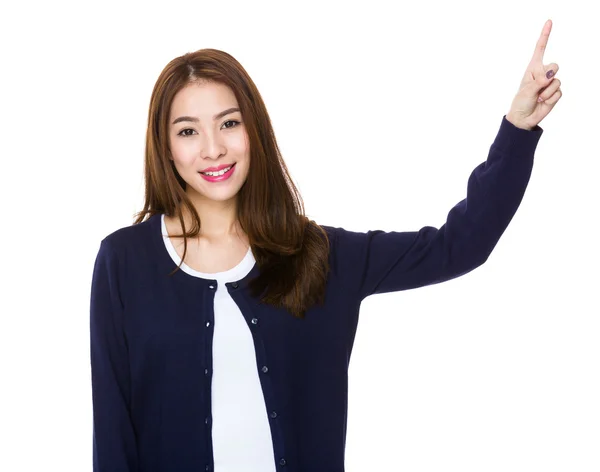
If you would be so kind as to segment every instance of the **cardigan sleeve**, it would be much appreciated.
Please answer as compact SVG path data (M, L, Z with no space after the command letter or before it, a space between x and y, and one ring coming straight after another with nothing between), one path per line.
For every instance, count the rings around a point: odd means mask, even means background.
M115 251L106 239L101 242L94 266L91 289L90 318L90 343L93 416L93 472L133 472L138 470L136 440L130 414L129 404L130 392L128 352L123 326L123 309L118 288L118 263Z
M391 231L373 230L366 232L357 232L339 228L335 229L336 253L335 258L339 273L346 277L345 286L350 288L362 300L370 295L410 289L442 282L458 277L471 271L485 262L510 222L521 202L531 174L534 154L543 129L537 126L531 130L518 128L508 121L504 114L497 136L490 148L487 159L475 168L468 179L466 197L451 208L442 227L425 226L417 231Z

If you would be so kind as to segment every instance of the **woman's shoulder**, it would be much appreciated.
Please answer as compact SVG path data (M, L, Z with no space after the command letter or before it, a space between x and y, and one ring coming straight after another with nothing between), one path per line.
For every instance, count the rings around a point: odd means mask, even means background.
M125 226L120 226L104 236L101 240L101 244L111 248L118 252L133 247L137 247L146 243L151 243L152 230L160 231L158 225L160 225L160 214L155 214L140 223L135 223Z

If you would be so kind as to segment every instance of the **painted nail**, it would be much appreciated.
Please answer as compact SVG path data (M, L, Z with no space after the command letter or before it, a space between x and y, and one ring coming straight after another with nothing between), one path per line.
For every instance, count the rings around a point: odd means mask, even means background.
M546 77L549 79L553 77L554 73L554 71L553 70L549 70L546 74Z

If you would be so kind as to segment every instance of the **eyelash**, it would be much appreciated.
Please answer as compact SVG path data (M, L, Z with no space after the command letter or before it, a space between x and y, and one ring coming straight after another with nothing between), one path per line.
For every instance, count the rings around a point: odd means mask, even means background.
M185 132L184 131L190 130L194 131L190 128L188 128L181 130L178 134L178 136L184 137L188 137L193 135L187 134L181 134ZM228 120L223 124L231 122L237 124L225 129L231 129L237 127L240 123L239 121L235 120Z

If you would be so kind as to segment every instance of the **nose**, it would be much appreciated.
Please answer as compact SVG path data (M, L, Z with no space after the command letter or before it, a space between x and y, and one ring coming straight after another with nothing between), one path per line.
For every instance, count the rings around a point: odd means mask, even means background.
M225 152L225 148L218 135L212 135L209 133L205 133L205 138L202 143L200 150L200 156L204 159L209 159L216 160Z

